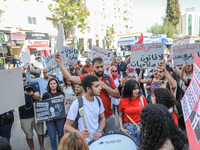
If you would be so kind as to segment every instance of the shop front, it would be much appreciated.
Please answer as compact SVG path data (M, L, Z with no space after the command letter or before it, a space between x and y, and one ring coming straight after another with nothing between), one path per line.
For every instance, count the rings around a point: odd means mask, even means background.
M42 33L30 32L26 32L26 41L27 45L26 49L29 54L29 55L31 59L33 58L38 61L40 61L41 57L42 56L44 55L45 57L50 55L51 53L51 48L49 46L49 37L48 33Z

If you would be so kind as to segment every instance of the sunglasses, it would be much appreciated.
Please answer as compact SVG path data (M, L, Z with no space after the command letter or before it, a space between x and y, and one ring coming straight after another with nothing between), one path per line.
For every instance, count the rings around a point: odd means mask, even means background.
M135 76L128 76L128 78L135 78Z
M117 72L117 70L112 70L112 72Z
M26 82L26 80L23 80L23 82Z
M188 65L189 68L191 65Z

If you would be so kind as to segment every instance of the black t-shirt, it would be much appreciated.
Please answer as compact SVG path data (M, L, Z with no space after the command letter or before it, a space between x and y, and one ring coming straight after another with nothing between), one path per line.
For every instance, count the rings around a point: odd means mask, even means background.
M48 92L44 93L42 99L43 100L47 99L58 96L62 95L65 96L64 92L62 91L61 91L54 93Z
M20 107L19 106L19 111L20 119L25 119L34 117L34 115L33 102L37 101L29 95L25 95L25 105ZM33 88L33 92L36 93L34 92L39 92L39 91L35 85L33 84L31 84Z

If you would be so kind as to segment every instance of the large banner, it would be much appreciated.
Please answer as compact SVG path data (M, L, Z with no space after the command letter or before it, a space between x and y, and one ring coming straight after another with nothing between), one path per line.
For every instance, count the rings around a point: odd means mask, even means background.
M136 44L131 46L131 60L130 65L131 63L131 68L144 68L153 69L157 69L157 64L164 60L164 43L154 43L152 44Z
M78 54L79 50L77 49L72 48L68 47L62 46L61 56L63 63L66 68L69 68L69 65L75 65L73 64L77 63L78 58ZM60 71L60 69L57 63L54 58L55 54L52 54L52 55L45 57L45 60L47 68L50 74L52 74L56 73Z
M185 64L186 61L188 65L189 64L193 64L194 52L194 50L199 58L200 56L200 43L195 43L197 44L190 44L184 45L174 46L173 49L172 54L173 52L173 57L174 65Z
M64 100L60 98L62 97L58 97L54 98L51 98L46 100L38 101L34 102L35 121L36 123L39 122L46 121L52 119L64 118L66 115L64 101Z
M18 68L10 69L8 70L0 71L0 114L4 113L11 110L19 107L23 105L25 105L25 101L24 90L22 74L22 68L20 67Z
M106 64L110 63L111 57L112 59L113 52L99 47L94 45L92 48L92 50L91 50L87 59L87 61L92 62L93 59L97 57L98 57L102 58L104 63Z
M173 46L182 45L189 44L190 42L190 35L185 35L187 36L183 36L173 40Z
M187 134L189 141L190 149L193 150L199 150L200 148L200 96L200 61L195 52L194 53L194 57L193 74L192 79L189 86L188 87L181 102L182 106L183 114L185 122L187 133Z
M65 98L65 105L66 113L67 115L72 104L77 98L76 96L72 96L66 95Z

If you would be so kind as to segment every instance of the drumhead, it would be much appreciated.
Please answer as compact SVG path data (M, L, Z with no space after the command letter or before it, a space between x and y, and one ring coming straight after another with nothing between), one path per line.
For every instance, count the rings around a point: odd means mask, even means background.
M134 140L129 136L124 133L120 132L114 132L112 133L107 133L102 135L98 140L89 142L89 150L120 150L137 150L137 147Z

